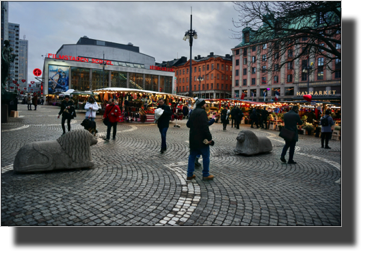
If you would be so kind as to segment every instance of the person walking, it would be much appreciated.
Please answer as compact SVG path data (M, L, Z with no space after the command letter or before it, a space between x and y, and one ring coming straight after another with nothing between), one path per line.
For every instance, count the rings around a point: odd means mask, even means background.
M236 127L236 117L235 119L236 115L236 108L235 106L231 109L230 113L231 117L231 128L233 128L235 122L235 129Z
M332 135L332 127L335 123L333 119L330 115L331 111L332 110L328 109L325 111L325 115L320 119L321 131L321 148L324 148L324 140L325 142L325 149L331 149L328 145L330 139Z
M184 120L186 117L187 119L187 117L189 110L186 104L184 104L183 109Z
M236 124L236 129L239 129L239 126L241 122L244 115L241 109L237 106L236 108L236 112L235 119L236 123L235 126Z
M91 96L86 103L84 109L87 110L85 115L85 119L90 119L88 120L94 121L96 117L96 110L97 112L99 108L97 103L93 97Z
M256 124L257 128L259 128L258 121L258 116L256 110L256 108L254 108L251 115L251 128L253 128L253 125Z
M63 115L61 123L63 131L63 136L65 133L65 121L67 120L68 133L71 129L71 125L70 127L71 118L72 119L76 116L74 107L73 102L70 98L69 95L65 95L65 97L61 104L60 110L57 118L60 118L60 115Z
M221 115L221 121L223 125L223 130L226 130L226 127L229 121L228 122L228 118L230 111L227 106L223 109L222 108Z
M110 138L111 128L112 126L113 128L113 138L111 139L115 140L116 138L117 124L119 120L119 117L121 113L120 108L115 104L115 100L116 99L112 98L109 100L109 104L110 105L106 106L105 111L103 117L103 119L107 118L109 119L109 123L107 126L107 135L105 139L105 142L108 143Z
M28 94L27 99L28 110L32 110L31 106L32 104L32 99L30 94Z
M298 140L298 132L297 125L302 125L303 123L299 116L298 112L298 106L293 106L291 110L287 113L284 114L284 118L285 128L289 130L294 132L295 134L294 138L290 141L285 140L285 144L282 151L280 160L284 163L286 163L285 156L287 152L288 149L290 149L289 153L289 157L288 164L296 164L296 163L293 159L296 143Z
M202 173L203 177L203 180L211 180L215 177L209 173L210 159L210 152L209 145L213 144L212 136L209 130L208 119L205 109L207 105L204 99L198 99L196 103L196 109L193 110L187 125L190 129L189 138L189 142L190 152L188 162L187 176L187 180L191 180L197 177L193 174L195 167L195 160L197 156L201 154L203 157L203 169ZM207 144L204 143L206 140Z
M162 139L161 146L161 153L163 154L167 149L166 141L166 137L167 131L169 127L169 123L171 119L171 117L173 113L168 105L165 104L164 99L162 99L162 98L158 100L158 107L156 108L160 108L164 110L161 116L159 117L158 122L158 126L161 136L161 141Z
M263 107L263 110L261 112L262 118L262 122L260 124L261 128L265 129L269 128L267 126L267 121L269 113L268 112L266 109L266 107Z

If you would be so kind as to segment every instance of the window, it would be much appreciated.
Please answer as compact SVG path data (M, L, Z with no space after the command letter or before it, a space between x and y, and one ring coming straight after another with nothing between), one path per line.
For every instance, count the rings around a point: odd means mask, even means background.
M252 85L253 85L257 84L255 83L256 79L254 78L252 78Z
M243 64L246 65L247 63L247 58L243 58Z
M256 46L253 46L252 49L252 51L256 51Z
M239 70L236 70L235 72L235 76L238 76L239 74Z
M226 80L228 80L228 75L226 75Z
M239 55L239 49L236 50L236 55Z
M336 49L341 49L341 44L336 43L338 44L336 44Z
M207 71L209 71L209 64L207 64Z
M325 47L325 44L323 43L321 43L320 46ZM321 52L324 50L319 48L318 51Z
M202 84L202 89L205 90L205 84Z
M235 80L235 86L239 86L239 80Z
M292 74L288 74L287 77L287 82L292 82Z
M308 38L306 37L302 37L302 41L307 41Z
M338 59L338 57L335 61L335 68L336 70L340 70L341 68L341 59Z
M198 71L201 72L201 67L199 67Z
M194 81L196 81L196 76L194 76Z
M213 89L213 83L211 83L211 89Z
M217 83L217 89L219 89L219 83Z
M266 66L262 66L262 72L265 72L266 70Z
M247 73L247 69L243 69L243 75L246 75Z
M194 67L194 72L196 72L196 67Z
M324 58L318 58L317 76L317 80L323 80L324 78Z
M274 70L277 71L279 70L279 64L275 64L274 66Z
M247 84L247 79L243 79L243 86L246 86Z
M249 42L250 38L249 40L250 36L249 32L244 32L244 41L245 43L249 43Z
M255 63L256 61L256 56L252 56L252 63Z
M275 53L274 58L277 59L279 58L279 53L277 53L279 52Z
M188 75L188 73L189 69L187 67L186 71Z
M294 57L293 56L293 51L294 50L290 49L288 51L288 58Z
M181 87L183 88L183 93L185 90L185 86Z
M266 84L266 77L262 77L262 84Z
M243 55L246 56L247 54L247 48L244 48L243 51Z
M308 64L307 60L302 60L302 67L301 65L302 71L301 75L302 81L306 81L307 79L307 72L304 72L304 71L307 67L307 62Z
M207 80L209 80L209 75L207 75Z
M303 53L301 54L305 55L309 54L308 46L305 46L302 50Z
M219 74L217 74L217 78L219 81Z
M239 64L239 59L236 59L236 66L240 65Z
M183 70L183 76L185 73L184 68Z
M262 46L263 49L267 49L267 43L263 44L263 48Z
M196 92L196 85L194 85L194 89Z
M205 65L203 65L202 68L203 71L205 71Z
M213 79L213 72L211 75L211 79Z
M221 85L221 89L223 90L224 89L224 85L222 83Z
M278 76L274 76L274 83L278 83Z
M274 45L275 50L279 50L279 44L277 43L275 43L275 47Z
M211 70L215 69L214 68L214 64L211 64Z
M287 63L287 68L288 70L292 70L293 68L293 62L291 61Z
M262 61L266 61L266 54L265 54L263 55L262 56Z
M256 67L252 67L252 74L255 74L256 72Z
M224 80L224 76L223 73L221 79Z
M184 84L184 77L182 81Z
M226 65L226 71L228 71L228 65Z

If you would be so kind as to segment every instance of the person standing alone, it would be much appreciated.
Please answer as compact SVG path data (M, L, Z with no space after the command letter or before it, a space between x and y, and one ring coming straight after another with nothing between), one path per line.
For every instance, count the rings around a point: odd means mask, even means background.
M221 115L221 121L223 125L223 130L226 130L226 127L229 121L228 120L228 116L230 112L227 106L223 109L222 108Z
M60 118L61 113L63 115L61 124L62 126L63 132L63 136L65 133L65 120L67 120L68 133L71 129L70 122L75 116L75 112L74 108L73 101L68 98L70 98L69 95L65 95L65 99L62 101L60 110L58 114L58 118Z
M332 127L335 123L333 119L330 115L331 111L332 110L328 109L325 111L325 115L320 119L321 129L321 148L324 148L324 140L325 142L325 149L331 149L328 145L330 139L332 134Z
M164 103L164 99L159 99L158 102L158 108L160 108L164 110L162 115L159 117L158 122L158 126L161 136L162 143L161 144L161 153L163 154L167 149L166 141L166 137L167 131L169 127L169 123L171 119L172 112L169 106Z
M111 130L111 127L113 127L113 138L111 139L115 140L116 138L117 124L119 120L119 117L121 113L120 108L115 103L115 99L111 98L109 101L110 103L107 107L106 105L105 111L103 117L103 119L107 118L109 119L109 123L107 126L107 135L105 141L105 142L109 142Z
M282 151L281 158L280 158L282 162L286 163L285 156L287 152L288 149L290 149L289 153L289 157L288 164L296 164L296 163L293 159L296 143L298 140L298 132L297 125L302 125L303 123L300 118L298 114L298 106L293 106L292 110L291 110L287 113L284 114L284 118L285 128L295 133L294 138L290 141L285 140L285 144Z
M191 180L197 177L193 174L195 166L195 160L197 156L201 154L203 157L203 170L202 172L203 180L211 180L215 177L209 174L210 156L210 152L209 145L213 144L212 140L212 136L209 130L208 118L205 109L206 104L204 99L198 99L196 103L196 109L193 110L187 125L190 129L189 138L190 155L189 156L187 174L187 180ZM204 140L206 143L205 145Z

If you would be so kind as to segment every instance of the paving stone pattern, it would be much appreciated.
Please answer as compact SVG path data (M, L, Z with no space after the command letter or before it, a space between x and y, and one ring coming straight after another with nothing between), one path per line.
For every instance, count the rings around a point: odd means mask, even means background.
M282 164L279 159L284 143L276 131L256 129L251 129L249 125L241 125L240 130L229 127L223 132L221 123L210 126L216 144L211 149L210 173L215 176L213 181L202 181L202 168L195 171L196 179L187 182L186 177L189 150L188 145L189 130L185 125L186 120L180 121L181 128L175 128L171 124L167 134L167 152L160 154L160 135L156 124L119 123L117 137L108 143L101 139L91 149L95 168L89 169L28 174L14 174L12 165L16 154L23 145L29 142L57 139L62 133L60 123L61 119L57 119L58 107L39 105L37 111L28 111L26 105L18 105L21 118L9 118L9 123L2 124L1 156L2 168L1 222L3 226L341 226L341 197L340 172L341 156L340 141L330 141L331 150L321 149L320 139L310 136L300 136L295 157L296 165ZM254 156L235 155L236 137L239 131L249 129L259 136L267 136L274 146L271 153ZM72 129L84 129L80 124L85 115L81 113L72 122ZM98 115L96 124L101 135L105 135L106 128Z

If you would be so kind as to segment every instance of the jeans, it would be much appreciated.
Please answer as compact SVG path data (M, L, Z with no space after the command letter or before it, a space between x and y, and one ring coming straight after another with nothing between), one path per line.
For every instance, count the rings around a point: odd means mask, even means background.
M94 121L96 119L94 117L90 117L86 116L85 119L90 119L88 120Z
M286 154L288 149L290 148L289 155L289 160L288 160L289 162L293 161L293 158L295 149L296 141L294 140L290 141L286 141L285 139L285 146L283 148L281 156L282 158L286 158L285 157Z
M70 124L71 120L70 118L65 118L63 115L61 125L62 125L63 133L65 133L65 120L67 120L68 133L71 129L71 128Z
M197 156L202 154L203 160L203 169L202 173L203 177L207 177L211 174L209 174L210 156L210 150L209 146L206 146L198 150L191 150L190 153L188 161L188 165L187 176L190 177L192 176L195 168L195 159Z
M32 104L28 104L28 110L32 110L31 105Z
M161 147L162 150L166 150L167 149L166 142L166 136L168 128L169 127L164 127L166 128L159 128L161 135L162 142Z
M109 125L107 127L107 137L106 137L109 141L110 137L111 127L113 127L113 138L117 137L116 136L117 126L117 122L109 122Z
M328 147L328 143L332 135L332 132L322 132L321 135L321 144L323 148L324 146L324 139L325 141L325 147Z

